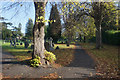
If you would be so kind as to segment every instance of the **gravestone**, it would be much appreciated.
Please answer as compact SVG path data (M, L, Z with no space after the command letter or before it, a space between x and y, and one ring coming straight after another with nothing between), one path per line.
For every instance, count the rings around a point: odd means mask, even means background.
M53 48L54 47L54 43L52 43Z
M26 53L31 53L33 51L29 51Z
M63 44L64 42L65 41L60 42Z
M66 41L66 45L69 46L69 41Z
M23 45L22 41L20 44L21 45Z
M49 47L50 51L53 51L54 50L52 41L53 41L52 37L50 37L49 42Z
M57 46L56 49L59 49L59 46Z
M12 45L12 40L10 38L10 48Z
M44 45L46 50L49 51L50 51L49 43L47 42L45 42Z
M28 48L29 44L26 40L25 43L25 48Z
M53 47L52 42L53 40L51 36L49 40L50 47Z
M16 39L15 37L13 43L15 44L13 44L15 48L16 46Z
M18 42L18 39L16 39L16 42Z
M35 48L34 47L33 43L31 46L31 49Z

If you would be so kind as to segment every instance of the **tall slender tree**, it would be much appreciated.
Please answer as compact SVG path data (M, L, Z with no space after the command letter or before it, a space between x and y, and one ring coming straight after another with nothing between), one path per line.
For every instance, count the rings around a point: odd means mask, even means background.
M51 24L49 21L49 26L50 30L49 28L50 36L51 37L52 37L54 42L58 42L57 41L61 36L61 27L62 29L60 18L59 12L57 8L57 4L53 5L52 6L49 20L52 21L53 19L53 22Z
M26 31L25 36L29 39L33 39L33 23L32 19L29 18L29 19L26 25Z

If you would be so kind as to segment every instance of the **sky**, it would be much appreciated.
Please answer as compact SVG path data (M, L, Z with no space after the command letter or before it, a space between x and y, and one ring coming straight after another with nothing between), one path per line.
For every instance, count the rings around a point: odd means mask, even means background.
M22 27L21 32L24 33L25 33L25 29L26 27L25 28L27 21L28 23L28 19L31 18L33 21L34 23L35 17L35 11L33 2L23 2L21 7L21 5L15 8L11 8L10 10L4 10L6 11L2 10L1 9L2 8L8 5L13 4L15 3L12 2L0 2L1 7L0 5L0 17L4 17L5 19L9 19L4 21L6 22L10 22L14 24L12 25L18 27L18 24L21 23L22 25ZM51 4L47 3L49 4L47 4L45 10L46 8L45 12L46 10L45 15L45 19L48 20L50 15L51 8ZM16 13L17 9L19 12ZM11 29L11 27L7 27L10 29ZM48 25L48 23L45 24Z

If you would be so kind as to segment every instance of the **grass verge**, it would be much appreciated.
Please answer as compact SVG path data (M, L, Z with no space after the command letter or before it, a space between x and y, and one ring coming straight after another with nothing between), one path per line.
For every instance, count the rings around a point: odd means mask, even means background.
M74 54L72 53L74 53L74 49L75 45L72 45L68 46L70 47L66 46L66 44L55 44L54 48L56 48L58 45L60 49L54 50L53 52L56 56L57 59L56 62L58 65L55 65L56 67L68 65L73 59L74 58ZM24 44L22 45L17 45L16 48L12 47L10 47L10 43L5 42L7 43L3 44L2 45L3 51L11 53L13 53L11 54L15 56L15 59L16 57L18 61L24 61L32 58L31 55L32 53L28 53L28 51L31 51L32 52L32 48L31 50L29 45L28 49L26 49L24 48Z
M119 72L118 67L118 46L106 45L104 44L103 46L105 47L99 50L97 49L95 49L95 45L93 42L92 44L88 43L80 43L82 46L87 52L88 54L89 52L89 55L93 57L96 62L97 66L96 69L98 73L96 74L103 76L105 78L114 78L119 77L118 74L118 70Z
M31 53L28 53L28 51L31 51L32 53L32 48L31 50L29 46L27 50L26 48L25 50L24 45L18 45L14 48L15 47L10 47L10 43L6 42L7 43L3 44L2 45L3 52L8 52L13 54L11 55L14 55L16 59L17 57L17 60L22 61L22 60L26 60L31 58Z

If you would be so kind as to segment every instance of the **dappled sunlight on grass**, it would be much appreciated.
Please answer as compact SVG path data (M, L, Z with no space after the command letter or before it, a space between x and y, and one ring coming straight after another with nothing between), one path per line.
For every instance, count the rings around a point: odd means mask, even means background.
M74 51L73 49L58 49L60 50L56 50L52 52L56 55L57 61L56 59L56 63L60 64L61 66L65 66L69 64L70 64L70 63L74 58L74 53L73 55Z
M62 66L64 66L69 65L74 58L75 48L74 50L75 46L75 45L66 46L66 44L55 44L54 48L56 48L58 45L60 49L54 50L53 52L56 56L57 58L56 63Z
M97 71L103 75L105 77L117 77L118 67L118 46L108 45L106 45L104 44L102 49L95 49L95 45L93 42L92 44L88 43L81 43L82 47L96 60L97 66Z
M54 49L58 46L60 49L73 48L75 48L75 45L71 44L68 46L65 44L55 44Z
M12 45L12 47L10 47L10 43L6 42L5 44L2 44L3 51L8 52L13 54L11 55L13 55L19 60L24 60L32 58L31 57L31 53L28 53L28 51L31 51L32 53L32 49L30 49L30 45L28 49L26 49L25 50L24 45L16 45L15 49Z
M75 45L70 44L72 45L68 46L66 46L66 44L55 44L55 48L54 46L55 49L58 45L60 49L54 50L53 52L56 56L57 58L56 63L62 66L66 66L66 65L70 64L70 63L74 58L74 53L73 55L74 51ZM16 59L20 61L25 60L33 58L31 56L32 52L32 48L31 50L30 48L30 44L28 49L26 49L24 47L24 45L17 45L16 48L12 47L10 47L10 43L4 43L6 44L2 44L3 50L4 51L11 53L16 57L14 58L18 58ZM31 51L29 54L28 51Z

